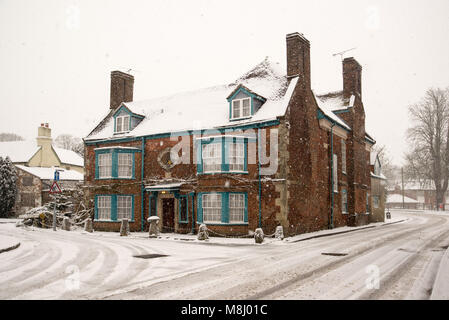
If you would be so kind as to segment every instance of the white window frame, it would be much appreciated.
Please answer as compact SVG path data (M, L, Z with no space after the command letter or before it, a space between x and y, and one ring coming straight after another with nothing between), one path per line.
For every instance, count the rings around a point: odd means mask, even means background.
M98 196L97 199L97 220L100 221L112 221L111 216L112 212L111 208L112 206L112 197L110 196Z
M341 209L342 214L348 214L348 210L347 208L348 204L347 195L347 190L344 189L343 191L342 189L341 198L342 196L341 201L342 199L341 204L342 208Z
M123 218L127 218L130 222L132 219L132 196L126 196L118 195L117 198L117 221L121 221Z
M202 159L203 171L204 173L221 172L222 170L222 147L221 143L211 143L207 144L203 144L202 147ZM214 148L212 157L211 155L210 148Z
M346 165L346 144L345 140L341 140L342 156L341 154L342 169L342 173L346 174L347 170Z
M112 178L112 153L101 153L99 154L98 155L98 178ZM110 168L109 169L109 170L106 169Z
M202 203L203 223L221 223L222 213L222 194L218 193L210 193L202 195Z
M133 157L133 153L118 153L118 168L117 170L118 178L132 178Z
M244 194L236 193L230 193L229 196L229 222L232 223L244 223L245 211L246 206L245 205L245 196ZM235 218L238 217L238 219Z
M117 133L121 133L130 131L130 117L129 115L126 115L122 116L117 116L116 119L116 128L115 132ZM120 123L120 129L119 126L119 121Z
M333 154L333 191L334 193L338 193L338 158L337 154Z
M232 142L230 143L229 144L229 171L236 172L243 172L245 169L244 165L245 161L245 144L243 143L235 142L237 143Z
M251 117L251 97L245 97L247 98L236 99L232 100L231 109L231 119L242 119ZM247 101L245 100L249 100L248 109L248 114L246 115L243 114L243 101ZM239 103L238 109L239 111L239 115L237 118L235 115L235 105L238 101Z
M373 208L378 209L380 204L380 197L376 195L372 196L373 202L372 200L373 204Z

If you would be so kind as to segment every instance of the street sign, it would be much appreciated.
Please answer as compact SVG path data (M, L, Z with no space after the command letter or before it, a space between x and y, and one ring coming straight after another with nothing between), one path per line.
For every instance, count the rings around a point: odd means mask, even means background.
M56 193L60 193L62 192L57 182L55 181L54 181L50 189L49 193L52 194Z
M59 171L57 170L55 170L54 175L54 181L59 181Z

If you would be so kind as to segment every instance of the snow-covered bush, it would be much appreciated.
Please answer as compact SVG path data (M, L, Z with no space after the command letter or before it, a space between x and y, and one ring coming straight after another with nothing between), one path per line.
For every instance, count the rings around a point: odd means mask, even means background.
M4 159L0 156L0 217L7 217L11 215L11 211L14 206L16 200L17 192L17 187L16 183L17 179L17 173L14 166L8 156Z

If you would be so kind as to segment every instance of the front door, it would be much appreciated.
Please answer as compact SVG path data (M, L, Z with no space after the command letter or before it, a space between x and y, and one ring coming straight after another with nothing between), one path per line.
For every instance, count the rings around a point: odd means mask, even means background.
M174 232L174 198L169 198L165 199L162 199L162 214L163 226L162 231L165 232Z

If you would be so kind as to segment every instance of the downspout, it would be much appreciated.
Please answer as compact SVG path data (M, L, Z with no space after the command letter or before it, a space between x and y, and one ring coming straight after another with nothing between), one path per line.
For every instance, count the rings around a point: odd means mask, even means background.
M331 164L330 168L331 172L331 213L329 229L333 229L334 225L333 224L334 204L334 186L333 167L333 160L334 156L333 151L333 127L335 126L335 122L332 122L330 134L331 134L330 141L331 139L330 145L331 143L331 155L330 160Z
M144 231L144 184L144 169L145 149L145 137L142 137L141 140L142 141L141 148L142 149L141 156L141 231Z
M195 221L194 217L195 219L194 210L194 199L195 193L193 193L195 192L191 193L192 205L192 229L191 227L192 231L191 230L192 234L195 234Z
M260 228L262 227L261 214L261 196L262 192L261 187L261 178L260 171L261 173L260 160L261 145L260 142L260 126L258 126L258 136L257 140L258 146L258 160L257 158L258 164L258 185L259 205L259 216L258 227Z

